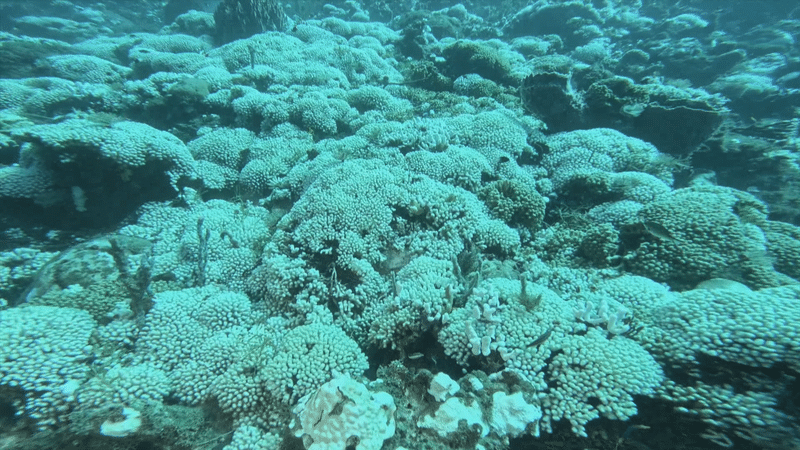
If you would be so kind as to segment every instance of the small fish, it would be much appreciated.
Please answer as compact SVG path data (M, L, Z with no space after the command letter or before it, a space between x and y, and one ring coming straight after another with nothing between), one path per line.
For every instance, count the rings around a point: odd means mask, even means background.
M656 222L650 221L644 221L643 225L646 231L653 236L661 240L668 240L672 241L676 240L676 239L667 228L660 224Z
M527 345L528 348L533 347L537 347L545 342L549 338L556 327L560 323L554 322L552 326L547 329L543 334Z

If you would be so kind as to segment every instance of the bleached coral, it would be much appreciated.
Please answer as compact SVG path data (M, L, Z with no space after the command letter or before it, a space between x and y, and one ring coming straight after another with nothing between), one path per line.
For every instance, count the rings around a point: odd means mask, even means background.
M302 397L314 391L334 377L334 373L360 375L368 368L366 357L356 343L339 328L332 325L310 324L297 327L289 331L280 341L273 356L264 369L264 381L273 397L286 404L292 404Z
M0 348L4 348L4 356L0 362L0 395L12 404L19 419L32 422L38 429L45 429L56 425L67 419L66 415L69 409L76 401L75 392L88 375L89 371L88 361L93 357L93 348L88 342L96 324L87 312L75 309L44 306L28 306L0 310Z
M661 367L649 353L633 340L617 336L609 340L604 332L596 328L590 328L585 335L569 335L562 344L562 351L554 357L549 366L551 380L549 392L540 395L544 413L543 422L544 429L551 430L552 423L564 418L568 419L575 434L586 436L585 424L596 418L601 417L618 420L626 420L638 412L633 395L654 395L665 378Z
M365 385L353 380L347 375L337 374L334 378L302 398L294 409L297 418L294 423L295 436L302 437L306 450L339 450L345 448L353 442L357 442L358 448L364 450L380 450L385 440L391 438L395 432L394 412L396 408L392 396L384 392L370 392Z

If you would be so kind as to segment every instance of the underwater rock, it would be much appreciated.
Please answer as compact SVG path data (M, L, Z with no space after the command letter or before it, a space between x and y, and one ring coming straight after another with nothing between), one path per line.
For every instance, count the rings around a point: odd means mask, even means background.
M527 110L546 123L549 130L557 132L572 130L574 125L581 121L583 101L581 95L570 87L570 75L558 72L546 72L531 75L523 79L520 89L523 104Z
M556 132L598 128L611 128L653 144L662 152L677 155L690 153L716 131L727 111L722 105L722 99L700 89L663 85L659 83L639 84L629 78L618 76L611 76L593 81L576 63L575 67L563 67L549 68L525 77L520 88L520 94L526 110L545 122L550 132Z
M26 304L74 308L88 311L99 323L105 323L116 317L129 317L146 312L150 304L147 289L149 282L152 244L144 239L123 235L114 234L99 237L73 247L63 252L41 269L30 287L17 302Z

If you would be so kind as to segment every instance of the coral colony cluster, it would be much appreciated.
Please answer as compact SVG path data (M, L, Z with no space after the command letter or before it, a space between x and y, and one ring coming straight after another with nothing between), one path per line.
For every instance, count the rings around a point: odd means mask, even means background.
M779 4L672 2L557 0L444 3L429 1L277 2L273 0L86 2L72 1L0 5L0 143L0 449L451 450L557 449L800 449L800 46L800 12Z

